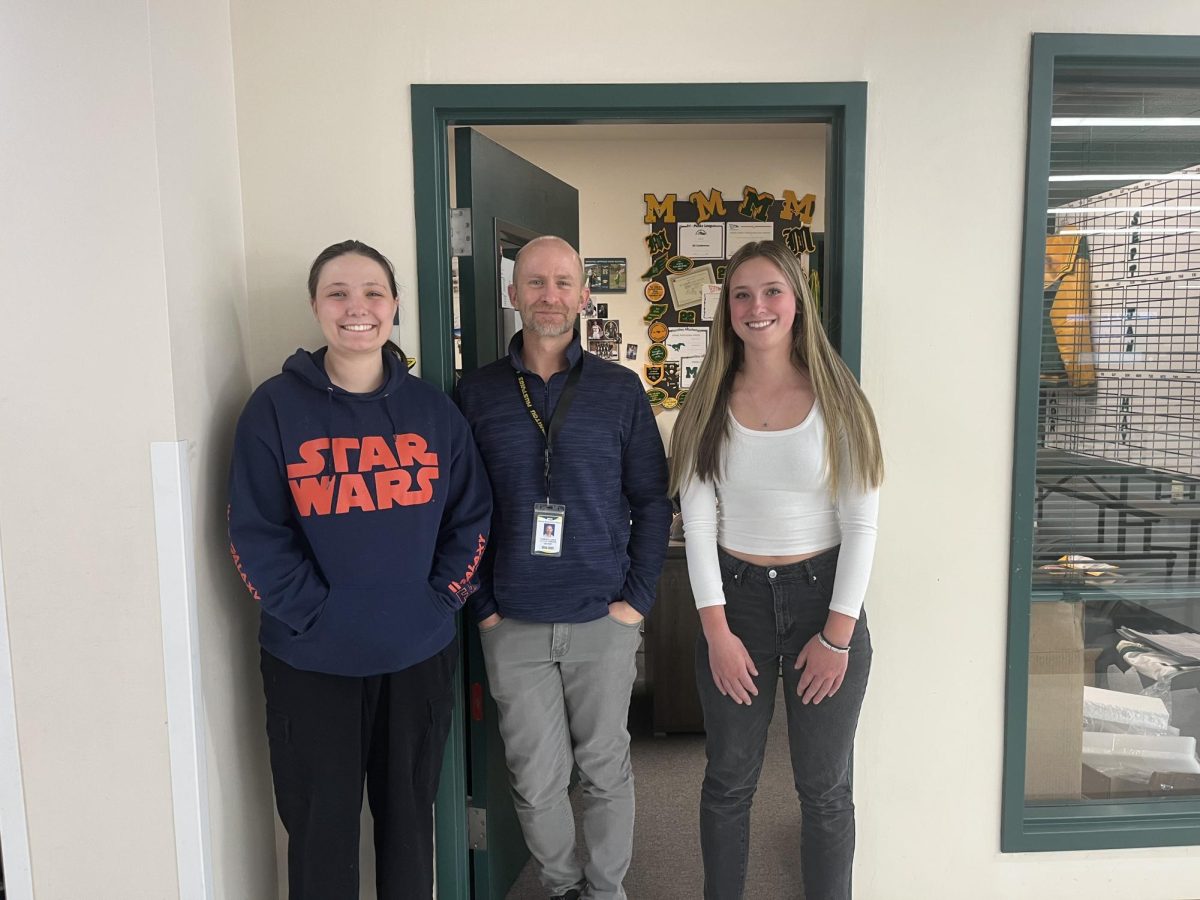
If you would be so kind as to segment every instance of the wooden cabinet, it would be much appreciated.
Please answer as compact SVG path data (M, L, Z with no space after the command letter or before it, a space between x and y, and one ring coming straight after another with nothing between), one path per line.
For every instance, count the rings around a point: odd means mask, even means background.
M703 732L703 718L696 686L695 667L695 644L700 630L699 619L691 591L683 545L672 543L658 585L656 604L646 622L646 658L648 678L652 694L653 729L656 734L675 732Z

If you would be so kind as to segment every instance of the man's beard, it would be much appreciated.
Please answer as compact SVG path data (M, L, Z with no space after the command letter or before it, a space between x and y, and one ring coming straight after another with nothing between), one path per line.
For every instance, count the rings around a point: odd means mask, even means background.
M536 309L527 315L525 311L521 311L522 327L542 337L558 337L568 333L573 329L574 324L573 317L565 315L560 323L552 320L538 321Z

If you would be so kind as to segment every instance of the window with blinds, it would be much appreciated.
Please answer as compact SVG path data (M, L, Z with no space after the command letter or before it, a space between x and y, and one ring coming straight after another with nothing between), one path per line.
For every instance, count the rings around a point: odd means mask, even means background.
M1054 59L1049 94L1049 163L1045 194L1040 346L1022 358L1038 360L1036 438L1017 448L1019 464L1032 458L1033 484L1022 498L1031 527L1028 575L1029 642L1024 789L1025 806L1085 807L1138 800L1143 815L1155 816L1155 805L1200 797L1200 425L1200 59L1062 55Z

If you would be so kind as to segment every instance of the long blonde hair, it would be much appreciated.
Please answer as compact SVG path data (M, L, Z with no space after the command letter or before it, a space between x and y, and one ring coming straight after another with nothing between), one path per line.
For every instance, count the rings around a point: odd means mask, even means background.
M784 246L771 240L743 245L729 261L711 335L710 346L672 431L670 491L676 494L693 475L706 482L719 479L729 438L729 402L735 375L743 364L744 346L733 330L728 297L729 285L736 270L749 259L764 258L779 268L798 300L793 329L792 364L809 375L826 424L825 452L830 492L835 495L846 477L864 489L878 486L883 481L883 453L873 412L856 379L829 342L798 259ZM843 473L838 443L845 438L851 471Z

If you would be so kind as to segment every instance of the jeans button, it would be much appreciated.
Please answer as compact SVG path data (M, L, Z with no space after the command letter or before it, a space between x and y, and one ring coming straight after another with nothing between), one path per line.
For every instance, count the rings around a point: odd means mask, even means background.
M777 573L776 569L771 568L768 572L768 577L772 579L777 578Z

